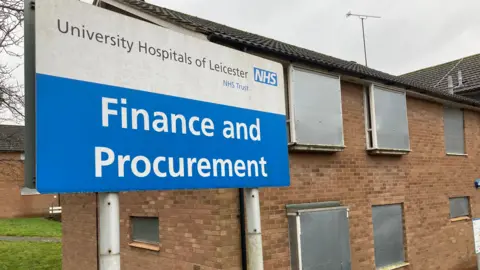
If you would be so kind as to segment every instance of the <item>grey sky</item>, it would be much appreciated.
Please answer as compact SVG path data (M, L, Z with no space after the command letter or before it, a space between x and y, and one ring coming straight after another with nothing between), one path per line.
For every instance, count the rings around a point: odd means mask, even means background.
M343 59L364 63L360 19L352 17L346 19L345 14L350 10L354 13L380 15L382 19L367 19L366 26L368 61L370 67L396 75L470 55L480 53L480 17L477 13L480 9L480 1L476 0L408 0L396 1L374 0L261 0L146 0L148 2L211 20L237 28L269 37Z
M353 13L379 15L382 19L367 19L366 24L366 35L369 67L396 75L470 55L480 53L480 17L477 13L480 9L480 1L476 0L404 0L400 1L368 0L251 0L146 0L151 3L214 21L247 31L262 35L343 59L364 63L360 19L353 17L346 19L345 15L350 9ZM23 81L22 68L15 73L19 81ZM17 64L22 61L18 59L9 59L11 63ZM91 0L81 0L85 2L91 2Z

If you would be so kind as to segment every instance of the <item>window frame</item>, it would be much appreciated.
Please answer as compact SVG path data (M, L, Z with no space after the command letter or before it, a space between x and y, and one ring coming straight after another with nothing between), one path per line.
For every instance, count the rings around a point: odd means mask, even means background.
M341 145L315 144L310 144L299 142L297 141L297 137L295 123L296 118L295 115L295 101L293 97L295 89L294 88L294 72L298 71L316 74L326 77L334 78L338 80L340 95L342 98L341 90L341 77L339 74L329 73L325 71L315 69L295 64L290 64L288 67L288 71L287 110L288 111L287 120L289 139L288 143L290 150L307 151L335 152L342 151L345 147L345 141L343 117L343 107L342 100L340 97L340 104L342 131Z
M470 219L472 217L471 204L470 200L470 196L451 196L453 197L449 197L449 219L452 220ZM468 214L466 215L452 216L451 205L451 200L454 199L458 199L460 198L465 198L467 202Z
M407 98L407 94L405 89L395 88L388 86L383 85L376 83L370 83L364 87L363 95L364 101L365 133L366 137L366 150L371 154L403 155L407 154L411 151L411 147L409 126L408 115ZM401 93L405 98L405 108L407 125L408 139L409 137L408 145L408 149L389 148L379 147L378 143L376 121L375 102L375 98L373 93L375 87L382 88L379 90L383 90L396 93Z
M161 242L160 229L160 220L158 216L148 216L136 215L133 215L129 216L129 231L130 235L129 240L129 246L133 247L146 249L154 251L160 251ZM132 221L136 218L151 219L156 219L158 222L157 230L158 236L158 242L154 242L142 240L135 239L134 234L134 221Z
M303 268L302 261L302 253L301 234L302 234L301 230L301 226L300 213L288 213L287 216L295 216L296 228L295 232L296 232L297 253L296 255L297 257L297 265L298 269L302 269ZM291 248L291 243L289 243L289 248ZM289 238L290 240L290 235Z
M444 144L445 152L447 156L467 156L466 142L465 133L465 111L462 107L450 106L444 105L443 108L443 114L444 134ZM445 117L445 112L447 108L449 109L453 109L460 110L462 114L462 123L463 143L463 153L459 153L449 152L447 148L446 132Z

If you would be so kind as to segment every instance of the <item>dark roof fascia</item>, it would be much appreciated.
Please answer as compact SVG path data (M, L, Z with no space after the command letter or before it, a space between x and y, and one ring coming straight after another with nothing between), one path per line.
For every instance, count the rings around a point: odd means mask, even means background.
M208 40L214 43L221 45L226 45L232 48L242 51L247 52L254 52L268 57L268 56L276 58L281 61L292 63L298 63L316 67L325 70L329 72L333 72L358 78L360 79L376 81L385 85L398 86L408 89L410 89L410 86L403 85L387 80L383 80L362 74L337 68L314 61L314 59L308 60L278 52L272 51L259 46L255 46L255 44L250 44L222 37L216 34L208 34Z
M24 149L0 149L0 153L23 153L24 151Z
M475 85L477 86L472 86L468 88L463 88L465 89L458 90L453 93L461 95L465 94L469 94L474 93L480 91L480 85Z
M207 36L211 42L220 43L225 43L231 46L236 46L240 51L242 47L250 51L254 50L258 52L265 53L286 59L291 62L298 62L300 61L309 64L314 64L329 71L336 72L361 79L374 81L385 84L385 85L402 87L408 90L412 90L422 94L445 100L480 108L480 102L460 96L451 95L438 90L417 88L407 84L395 82L390 80L383 80L376 77L366 75L361 73L353 72L319 63L312 59L303 59L295 56L287 55L281 52L276 52L272 50L255 45L255 44L243 42L240 40L235 40L225 36L214 33Z
M390 86L394 86L403 88L407 90L413 90L418 93L449 101L464 104L466 105L480 108L480 102L476 102L475 100L467 100L459 96L447 95L439 91L421 89L412 87L409 85L398 83L387 80L383 80L363 74L344 70L325 65L321 63L317 63L311 60L304 60L297 57L286 55L282 53L276 53L254 45L232 40L227 38L222 38L221 36L214 34L209 34L208 39L212 42L224 45L228 45L242 51L257 52L268 56L279 57L292 63L300 63L317 66L330 72L334 72L361 79L379 83Z

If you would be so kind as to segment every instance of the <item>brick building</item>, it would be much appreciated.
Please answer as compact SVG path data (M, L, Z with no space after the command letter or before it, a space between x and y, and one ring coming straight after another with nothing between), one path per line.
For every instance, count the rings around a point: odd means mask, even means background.
M284 65L290 118L285 130L289 135L291 187L261 189L261 203L263 247L265 269L476 269L471 218L480 215L480 199L473 183L479 176L477 165L480 161L480 102L433 88L420 82L390 75L356 64L156 6L137 0L104 0L94 4L186 34L280 62ZM122 269L245 269L243 200L241 190L232 189L156 192L121 193L121 251ZM97 269L97 219L96 194L62 195L63 217L63 269Z
M0 218L6 218L32 216L40 216L48 214L48 209L52 204L57 205L58 201L53 195L41 195L21 196L24 178L23 168L24 126L0 125L0 214Z

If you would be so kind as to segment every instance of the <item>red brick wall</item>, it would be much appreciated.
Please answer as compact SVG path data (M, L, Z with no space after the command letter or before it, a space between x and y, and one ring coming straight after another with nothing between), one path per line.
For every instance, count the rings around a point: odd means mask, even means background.
M202 269L240 269L240 237L238 216L238 194L232 190L219 190L156 192L128 193L121 196L122 247L122 262L126 269L158 269L161 265L161 269L197 269L193 266L198 266ZM160 228L160 237L161 247L160 252L147 251L128 246L130 231L129 216L144 216L159 216Z
M77 194L73 195L61 195L62 213L62 252L63 256L62 261L62 269L73 269L84 270L97 269L97 235L96 198L95 194Z
M291 187L261 189L261 205L265 269L289 269L290 260L287 222L285 204L338 200L350 208L350 230L352 263L353 269L374 269L374 248L371 209L374 204L403 203L404 213L406 259L411 265L403 269L475 269L471 221L450 222L449 217L449 196L470 196L473 217L479 213L480 201L473 186L474 179L478 178L477 167L480 161L480 113L465 111L465 133L468 157L445 155L442 105L411 98L407 99L410 140L412 152L403 157L369 156L365 150L365 130L362 86L342 81L344 132L346 149L338 154L302 153L290 154L291 178ZM125 269L241 269L241 262L238 216L238 190L207 190L201 191L149 192L121 194L122 221L122 262ZM95 227L93 218L95 213L93 196L82 195L81 199L68 196L64 201L64 269L92 269L96 263L94 255L95 242L91 240ZM161 251L157 252L143 250L129 246L129 215L151 215L160 217ZM83 218L77 217L80 212Z
M52 204L59 205L53 195L42 195L22 196L20 193L23 186L24 179L23 168L23 161L20 160L20 153L16 152L17 153L0 153L0 218L6 218L32 216L42 216L48 214L48 209Z
M204 270L223 269L240 270L240 236L238 216L238 190L214 190L161 192L142 192L122 193L120 197L121 211L121 251L122 269L200 269ZM63 195L62 199L63 211L63 269L74 270L96 269L96 204L94 195ZM129 246L131 229L129 220L130 216L159 216L161 252L150 251Z
M403 203L406 240L406 259L411 265L404 269L473 269L475 262L472 228L471 221L449 222L449 196L470 196L473 216L477 214L479 200L472 182L480 176L474 164L480 164L479 132L480 124L480 114L467 111L465 115L465 133L468 157L445 155L443 125L443 106L418 99L407 98L410 140L412 152L403 157L370 156L366 154L365 148L366 142L362 86L343 82L342 87L343 116L344 120L345 151L334 155L322 154L291 154L291 186L287 188L263 189L261 194L264 249L265 257L265 269L289 269L288 226L285 211L285 204L338 200L350 208L350 229L352 264L353 269L374 269L374 252L373 229L371 211L372 205L398 203Z

